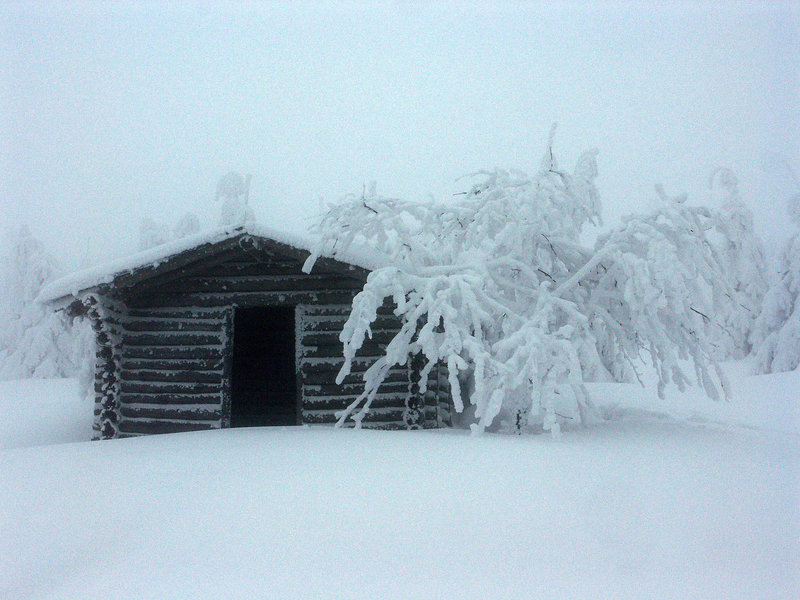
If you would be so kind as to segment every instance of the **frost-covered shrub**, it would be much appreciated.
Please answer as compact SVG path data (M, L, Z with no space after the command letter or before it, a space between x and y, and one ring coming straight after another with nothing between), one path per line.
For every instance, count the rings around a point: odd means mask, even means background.
M146 250L179 239L198 233L201 227L199 218L193 212L187 212L179 219L171 231L167 226L166 226L149 217L145 217L140 221L139 230L139 237L138 250Z
M475 431L482 431L499 416L508 430L557 430L565 423L585 423L593 411L583 383L589 379L632 376L643 352L659 372L660 390L671 381L682 387L690 380L687 363L710 395L717 397L723 381L704 339L704 321L713 307L711 298L724 296L725 282L704 233L713 226L709 210L688 205L680 199L661 198L659 206L647 214L631 216L588 248L580 243L580 233L587 223L600 224L600 200L595 184L597 171L594 151L582 155L571 173L560 168L552 154L552 144L534 178L521 172L498 169L475 174L475 183L457 202L421 204L370 194L349 197L323 215L316 228L321 240L304 267L309 271L320 254L332 255L359 246L386 257L388 266L374 270L353 303L352 311L341 336L345 361L338 380L348 375L354 354L371 334L370 326L385 301L392 302L403 325L380 359L364 374L364 391L339 417L339 424L352 417L358 427L389 369L420 355L424 358L423 386L429 369L440 362L447 366L454 406L459 413L472 404ZM462 393L462 383L469 381L469 393Z

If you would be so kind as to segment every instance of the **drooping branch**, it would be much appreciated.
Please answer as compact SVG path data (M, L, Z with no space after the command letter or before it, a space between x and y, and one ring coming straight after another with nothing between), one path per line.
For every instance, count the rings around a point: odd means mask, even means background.
M357 297L341 337L345 361L339 377L349 374L351 360L368 337L379 306L390 300L403 324L380 358L364 375L364 391L339 417L340 424L351 418L359 425L369 409L383 379L393 366L418 362L423 373L439 364L447 366L454 407L460 412L468 403L475 407L474 431L481 431L498 419L518 428L558 430L559 424L583 422L592 411L583 384L599 370L625 371L614 364L630 365L631 377L640 378L634 363L645 348L663 386L671 382L683 387L688 379L682 359L691 358L697 381L716 390L709 373L716 372L703 337L699 313L707 313L704 291L722 289L723 284L705 236L709 211L667 198L649 214L631 216L589 248L578 243L583 225L600 222L594 153L584 154L573 174L555 167L550 148L537 178L502 169L480 173L480 180L454 204L416 204L370 195L368 207L362 198L350 198L326 214L319 224L320 250L336 245L344 251L359 243L394 260L393 266L375 270Z

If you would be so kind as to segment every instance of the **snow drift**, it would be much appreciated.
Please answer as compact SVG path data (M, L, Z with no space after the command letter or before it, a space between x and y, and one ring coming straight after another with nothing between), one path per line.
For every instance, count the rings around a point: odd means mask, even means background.
M595 395L609 420L588 430L565 433L560 443L549 436L467 436L463 431L381 432L308 427L240 429L28 448L0 451L0 597L12 599L39 599L288 598L557 598L790 600L800 595L800 521L798 517L800 432L796 422L800 372L734 381L741 402L733 413L717 413L713 421L701 406L671 398L660 404L651 390L603 383ZM52 408L65 388L39 382L40 389L50 385ZM783 433L761 427L775 421L788 425ZM763 408L761 390L771 395L771 408Z

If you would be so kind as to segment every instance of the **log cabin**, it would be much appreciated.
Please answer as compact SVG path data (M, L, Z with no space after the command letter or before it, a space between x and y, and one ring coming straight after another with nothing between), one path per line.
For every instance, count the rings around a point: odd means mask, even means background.
M188 237L53 282L44 288L39 298L72 318L89 318L96 340L94 438L99 439L232 427L331 424L363 389L362 376L401 325L388 305L378 316L372 335L357 355L351 374L338 385L335 378L343 363L340 333L348 317L353 300L376 265L374 257L356 255L321 257L310 274L301 269L312 248L309 240L249 224ZM435 368L429 374L425 393L421 393L419 363L393 367L361 426L388 429L417 429L450 426L451 411L446 375Z

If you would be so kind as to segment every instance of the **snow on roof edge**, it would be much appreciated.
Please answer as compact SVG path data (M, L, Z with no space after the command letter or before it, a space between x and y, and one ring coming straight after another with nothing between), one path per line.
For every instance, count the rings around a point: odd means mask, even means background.
M148 266L156 267L162 262L176 255L204 244L217 243L244 234L267 239L299 249L312 252L316 244L314 238L278 230L256 223L248 223L244 225L222 227L202 232L173 241L64 276L44 286L35 300L38 303L53 303L58 300L70 296L77 297L80 292L111 282L120 275ZM373 252L368 253L355 250L329 255L325 253L325 257L370 270L385 266L386 262Z

